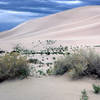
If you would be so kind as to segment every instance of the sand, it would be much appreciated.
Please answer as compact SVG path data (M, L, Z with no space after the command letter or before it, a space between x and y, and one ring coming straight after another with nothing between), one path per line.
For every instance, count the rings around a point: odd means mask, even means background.
M89 99L90 100L98 100L100 99L100 95L97 95L93 93L92 86L93 83L100 83L100 81L88 79L84 79L75 81L70 80L70 79L66 77L68 76L62 76L58 77L53 76L49 77L37 78L32 78L23 80L19 80L7 82L7 81L1 84L0 85L0 99L3 100L80 100L81 92L84 89L86 89L88 93Z
M25 45L27 48L27 46L31 46L32 41L37 40L66 40L66 44L68 44L69 41L73 41L69 44L72 45L77 45L75 44L82 45L86 44L91 45L99 45L100 41L100 6L88 6L84 7L81 7L69 10L55 14L41 18L33 20L28 21L8 31L2 32L0 34L0 41L1 45L0 46L1 48L5 48L7 49L11 48L15 45L21 43Z

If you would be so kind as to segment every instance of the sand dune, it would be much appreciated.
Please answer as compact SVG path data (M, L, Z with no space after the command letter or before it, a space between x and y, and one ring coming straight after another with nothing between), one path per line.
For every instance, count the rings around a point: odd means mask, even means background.
M53 40L51 39L58 40L64 40L69 41L69 40L73 41L72 45L76 40L76 44L93 44L91 45L99 44L100 42L100 6L86 6L88 7L83 7L77 8L70 10L62 12L45 17L39 19L33 20L31 20L20 25L16 27L15 28L5 32L1 32L0 35L0 42L2 43L1 46L2 47L4 48L7 45L9 45L9 47L12 45L20 43L20 42L26 44L26 45L30 44L33 40L48 40L46 39ZM3 43L3 47L2 45Z

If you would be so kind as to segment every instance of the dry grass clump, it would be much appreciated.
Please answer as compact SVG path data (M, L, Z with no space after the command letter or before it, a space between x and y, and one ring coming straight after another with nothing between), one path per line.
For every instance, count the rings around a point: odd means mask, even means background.
M20 78L24 78L28 76L30 72L26 57L24 57L20 55L17 53L7 53L3 56L0 56L0 81L3 81L9 79Z
M92 76L99 77L100 79L100 55L95 52L95 50L89 48L87 49L75 49L77 48L73 49L69 55L66 55L62 60L62 58L55 63L54 69L54 73L57 75L61 74L59 75L61 75L65 73L66 72L68 72L71 77L74 78L79 78L85 76Z

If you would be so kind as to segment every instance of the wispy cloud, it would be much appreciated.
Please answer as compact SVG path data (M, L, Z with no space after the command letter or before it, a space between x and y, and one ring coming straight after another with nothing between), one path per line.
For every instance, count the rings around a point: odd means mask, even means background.
M32 15L36 15L37 17L38 13L34 13L30 12L19 11L7 10L0 10L2 13L7 13L5 14L9 13L7 14L19 15L25 16L30 15L28 16Z
M72 0L74 1L67 0L69 1L64 0L60 1L62 0L56 0L57 3L64 4L79 4L83 2L79 0Z
M61 10L53 8L45 7L19 7L22 9L35 10L43 11L46 12L44 11L52 12L50 11L54 12L52 11L56 12L55 11L57 12Z
M9 4L9 2L6 2L0 1L0 4L5 5Z
M17 23L25 21L28 19L30 19L30 17L31 17L34 16L32 17L44 16L42 14L38 13L26 12L18 11L4 10L0 10L0 22L17 22ZM5 19L5 20L4 21L4 19Z

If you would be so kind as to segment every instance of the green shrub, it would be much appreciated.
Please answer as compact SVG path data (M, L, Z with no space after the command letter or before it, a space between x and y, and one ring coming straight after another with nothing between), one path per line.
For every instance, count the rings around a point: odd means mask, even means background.
M51 75L52 73L52 68L48 68L50 69L46 69L48 70L46 71L48 75Z
M15 49L13 50L17 52L20 53L24 50L20 44L18 44L12 49Z
M95 76L100 78L100 55L95 52L94 50L89 48L90 49L78 49L74 48L70 53L71 54L66 54L64 58L62 58L57 61L56 62L54 65L54 71L57 76L57 74L61 75L65 73L66 72L68 72L71 77L74 78L79 78L85 76Z
M45 64L49 67L49 66L53 64L49 62Z
M85 89L81 92L82 94L82 95L80 99L81 100L88 100L88 96L86 90Z
M62 58L58 60L54 63L54 67L53 72L55 75L62 75L66 72L67 72L71 65L67 62L70 62L66 60L69 60L67 59Z
M45 76L46 75L42 70L38 70L37 73L39 73L41 75Z
M70 54L65 54L67 55L63 58L62 58L55 62L54 66L54 70L56 74L61 74L61 75L68 71L69 73L70 71L71 76L75 76L73 75L77 76L83 74L81 75L85 74L83 72L83 68L85 70L87 67L87 62L84 57L81 56L80 52L77 51L76 53L76 51ZM75 75L76 74L78 75Z
M39 64L41 62L37 59L32 59L32 58L27 61L30 63Z
M78 64L75 66L74 65L74 69L73 67L69 72L69 76L73 78L73 79L78 78L80 78L84 76L84 71L85 69L80 63Z
M98 94L99 92L100 94L100 85L97 85L93 84L93 87L94 93Z
M45 54L50 55L51 53L50 52L46 52Z
M7 79L20 78L24 78L28 76L30 72L26 57L23 57L17 53L8 53L3 56L0 56L0 81L6 80Z

